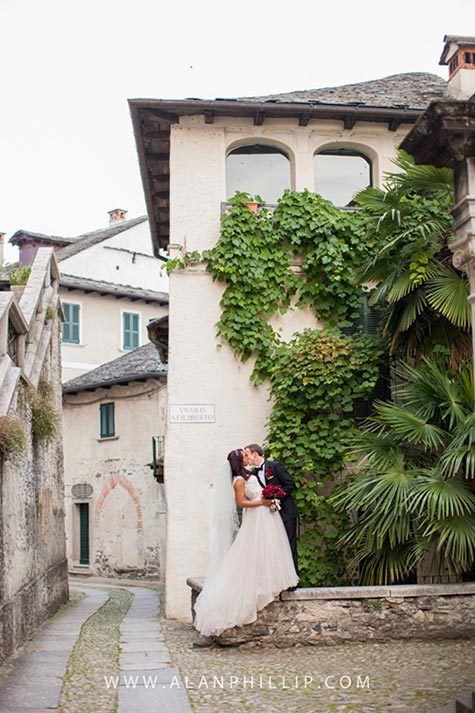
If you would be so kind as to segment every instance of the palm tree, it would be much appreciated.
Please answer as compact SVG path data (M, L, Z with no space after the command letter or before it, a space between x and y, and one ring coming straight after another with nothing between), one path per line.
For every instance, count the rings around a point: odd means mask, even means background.
M372 285L370 304L387 307L382 333L389 339L390 354L418 362L423 355L430 355L442 347L448 350L452 365L468 360L471 350L470 327L470 311L468 303L468 283L465 275L453 267L448 243L454 236L451 216L449 210L454 200L452 173L449 169L426 166L415 166L408 155L400 152L395 162L400 171L386 174L385 190L370 187L358 194L355 200L360 208L360 216L369 235L379 234L382 246L378 253L357 272L356 281Z
M416 572L419 576L459 575L472 567L475 557L475 415L473 411L473 374L469 366L449 370L442 359L430 361L424 357L418 366L402 366L400 372L404 384L399 391L400 404L377 402L374 414L355 441L354 450L362 459L362 469L341 487L340 492L332 498L338 508L353 512L357 521L342 538L342 543L352 543L357 549L356 561L363 583L386 584L405 579Z

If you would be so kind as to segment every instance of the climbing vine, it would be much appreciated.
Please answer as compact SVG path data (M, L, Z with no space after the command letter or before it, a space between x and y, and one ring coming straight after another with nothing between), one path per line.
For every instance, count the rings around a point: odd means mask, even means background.
M291 268L292 257L279 232L275 230L272 213L263 206L257 213L249 210L246 204L250 198L249 194L238 193L229 201L230 209L223 215L220 239L214 248L203 253L209 271L217 282L224 282L227 286L221 301L222 313L217 325L219 335L229 343L238 358L245 360L257 352L261 370L265 371L265 356L280 339L268 321L277 312L286 313L298 286L298 280Z
M346 447L357 429L354 416L355 399L365 399L373 390L379 374L379 360L383 353L382 346L375 338L367 335L350 336L334 331L306 329L280 348L270 376L270 388L273 401L273 409L268 422L268 445L274 457L288 465L296 481L295 499L300 514L302 533L299 539L299 557L302 586L331 585L346 581L346 564L351 554L338 545L338 539L348 524L346 512L337 512L327 499L339 485L339 476L345 465Z
M252 355L256 360L252 378L257 383L269 380L273 409L268 422L267 451L286 464L296 481L296 499L304 530L299 539L299 557L302 586L330 585L345 582L347 554L337 544L347 516L335 511L328 498L338 483L338 477L345 465L345 448L356 428L353 412L355 400L367 398L373 390L378 377L383 348L379 340L358 332L357 321L363 292L353 281L354 269L370 255L376 247L365 233L357 212L343 212L319 196L308 191L300 192L285 191L274 212L263 206L255 213L246 206L251 196L238 192L229 202L229 209L223 214L220 238L213 249L203 252L202 259L215 281L226 285L221 301L221 317L217 324L219 338L230 345L238 359L245 361ZM307 329L285 343L269 322L274 315L305 307L311 308L317 318L325 322L325 329ZM200 257L192 254L171 267L183 267Z

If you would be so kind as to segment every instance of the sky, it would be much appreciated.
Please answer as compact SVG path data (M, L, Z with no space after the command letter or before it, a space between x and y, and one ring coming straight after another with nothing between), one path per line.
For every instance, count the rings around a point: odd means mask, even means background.
M475 36L475 0L397 0L391 4L375 0L300 0L294 3L259 0L230 3L225 0L177 1L145 0L0 0L1 54L0 95L0 231L6 233L6 242L17 229L71 237L108 225L108 211L118 207L128 210L128 219L146 212L127 98L204 98L251 96L361 82L403 72L430 72L447 79L447 68L438 64L445 34ZM17 252L7 244L6 262L15 261Z

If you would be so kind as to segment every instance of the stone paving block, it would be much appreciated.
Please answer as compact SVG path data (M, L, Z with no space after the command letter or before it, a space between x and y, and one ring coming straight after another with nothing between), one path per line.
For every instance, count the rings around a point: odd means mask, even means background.
M13 685L6 688L0 692L0 711L3 711L4 707L28 711L31 708L40 706L51 709L56 709L61 689L61 681L58 684L49 686L38 683L31 685Z
M77 638L78 637L55 637L41 636L32 644L31 648L33 652L55 651L64 653L68 658Z
M148 640L163 640L164 638L163 632L154 630L138 630L134 629L130 630L125 630L120 629L120 634L121 640L133 640L137 639Z
M122 670L119 679L119 686L127 687L125 681L129 682L137 680L137 686L145 686L144 681L151 682L149 685L162 686L166 684L169 688L171 683L174 687L178 687L177 681L182 688L180 675L178 669L173 667L168 666L161 669L152 669Z
M49 667L37 667L32 670L28 668L21 670L15 670L14 679L10 685L8 681L8 677L5 676L4 683L0 684L0 696L2 690L11 687L11 685L18 686L29 685L35 683L43 683L47 686L54 685L61 685L65 671L65 667L56 671L52 671ZM0 713L4 713L3 712L0 708Z
M157 641L153 639L146 639L139 638L129 641L121 641L120 645L121 651L125 653L149 652L168 652L166 644L162 641Z
M143 713L147 712L174 713L191 713L191 709L189 701L184 688L172 688L165 684L161 688L157 689L146 688L142 687L134 689L121 688L119 691L119 698L118 713Z
M22 706L13 708L12 707L6 708L0 708L1 713L51 713L52 710L57 710L57 707L53 708L24 708L22 704Z
M52 659L43 657L42 651L30 654L24 654L15 659L14 667L10 673L11 678L24 675L49 676L63 676L66 669L67 662L61 658Z
M139 633L142 635L148 634L152 636L158 636L162 635L162 630L159 625L151 623L147 626L145 624L141 625L138 625L130 623L122 624L120 628L121 633L128 634L135 634Z
M146 670L158 668L159 669L170 665L171 663L170 655L166 652L152 652L149 656L146 652L129 653L123 653L120 657L120 665L121 669L127 670L142 669Z

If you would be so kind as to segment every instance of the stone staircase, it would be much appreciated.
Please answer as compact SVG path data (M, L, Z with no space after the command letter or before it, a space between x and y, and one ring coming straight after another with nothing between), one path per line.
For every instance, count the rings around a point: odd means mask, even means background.
M50 344L52 329L57 327L57 320L50 317L59 310L58 287L59 272L52 248L40 248L34 260L28 281L18 299L18 289L0 292L0 417L7 414L14 400L20 378L30 385L37 388L47 352Z

